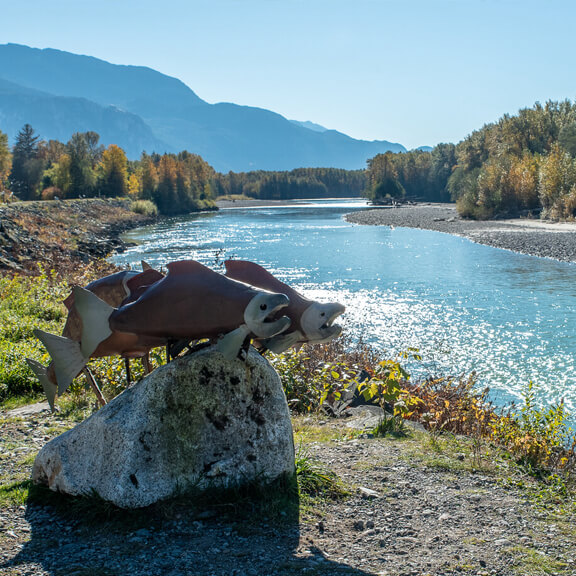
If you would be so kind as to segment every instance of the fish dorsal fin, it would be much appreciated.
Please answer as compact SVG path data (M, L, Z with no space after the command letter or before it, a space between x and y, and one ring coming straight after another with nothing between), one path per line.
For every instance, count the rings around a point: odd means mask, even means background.
M279 280L264 268L254 262L239 260L228 260L224 262L226 270L226 276L233 279L267 291L286 294L290 298L291 304L295 304L299 300L304 302L309 301L292 288Z
M91 292L80 287L74 287L75 306L82 321L82 329L81 346L82 354L88 359L101 342L107 339L112 333L109 324L109 319L110 315L115 309L106 303Z
M143 287L148 287L163 279L164 275L152 268L148 268L143 272L135 276L128 278L126 281L127 296L130 296Z
M181 261L177 261L167 264L168 271L171 276L194 274L208 274L212 275L217 273L200 263L194 260L183 260Z
M141 260L141 266L143 271L146 271L152 269L154 268L147 262L143 260Z
M40 382L46 395L48 402L52 411L55 409L55 398L59 388L48 378L47 368L35 360L27 358L28 365Z
M87 358L82 354L79 343L70 339L52 334L39 330L34 330L34 334L43 343L50 355L54 364L54 370L58 384L58 394L62 395L66 390L73 380L82 370L86 366Z

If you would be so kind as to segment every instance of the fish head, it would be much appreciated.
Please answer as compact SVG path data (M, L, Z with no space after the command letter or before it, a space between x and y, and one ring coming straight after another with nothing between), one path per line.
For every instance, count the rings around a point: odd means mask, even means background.
M287 316L278 316L279 311L288 306L289 300L286 295L278 293L262 292L257 293L250 301L245 310L244 315L244 319L247 326L254 335L259 338L269 338L286 330L289 326L291 322Z
M322 303L313 301L306 309L303 313L301 319L301 326L307 341L311 343L322 343L327 342L337 337L341 334L342 330L341 326L334 324L336 318L345 312L345 308L342 304L336 303Z

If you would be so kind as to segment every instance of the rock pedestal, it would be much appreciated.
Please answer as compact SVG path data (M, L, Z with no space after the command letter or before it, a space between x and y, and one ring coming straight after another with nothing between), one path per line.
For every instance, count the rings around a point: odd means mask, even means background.
M96 493L102 498L124 508L138 508L196 489L202 490L216 486L229 487L258 482L264 483L294 472L294 445L288 408L278 375L267 360L251 349L246 362L238 360L228 362L214 348L208 348L159 368L131 388L125 391L85 421L45 445L34 462L32 477L34 482L47 485L50 489L72 495L88 495Z

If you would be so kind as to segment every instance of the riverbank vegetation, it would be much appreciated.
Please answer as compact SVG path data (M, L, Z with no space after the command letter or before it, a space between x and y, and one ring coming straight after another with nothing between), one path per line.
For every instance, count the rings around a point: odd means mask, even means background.
M576 215L576 103L566 102L549 102L520 110L517 115L505 115L497 122L485 125L457 144L439 144L430 153L417 151L400 154L387 153L376 156L368 162L367 181L367 195L378 203L388 199L412 198L429 201L455 200L460 216L479 219L524 215L553 219L573 219Z
M342 403L379 405L385 412L375 434L401 434L408 432L404 421L418 422L435 437L447 434L471 438L480 452L488 445L499 446L531 474L547 482L561 481L573 486L576 479L576 435L570 426L568 414L562 401L547 407L536 405L535 384L528 382L523 391L523 401L518 405L497 408L489 399L489 390L479 388L474 373L467 377L436 376L413 380L404 366L406 361L421 360L416 350L409 350L395 358L388 358L361 342L351 345L340 339L329 344L288 352L271 360L281 377L290 407L297 413L321 413L326 414L343 413Z

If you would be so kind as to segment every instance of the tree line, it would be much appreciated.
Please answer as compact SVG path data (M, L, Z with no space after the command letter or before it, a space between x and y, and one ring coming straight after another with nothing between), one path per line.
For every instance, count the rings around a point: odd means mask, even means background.
M316 198L359 197L364 191L366 180L366 174L364 170L348 170L332 168L300 168L290 171L255 171L244 173L230 172L226 174L216 174L214 181L214 191L217 196L241 195L253 198L269 200L278 200Z
M99 143L100 136L94 132L75 133L66 144L55 140L43 141L27 123L18 134L11 151L8 145L7 136L0 131L0 197L7 199L15 197L22 201L57 198L66 199L86 197L129 197L135 200L141 199L154 201L161 213L168 214L184 213L213 206L211 183L215 173L212 167L199 156L185 151L177 154L142 154L139 161L129 161L121 148L113 144L105 147Z
M559 102L536 103L533 107L520 110L516 116L505 115L497 122L485 125L457 144L440 144L429 152L414 151L402 154L385 153L368 161L367 180L367 195L377 201L388 199L412 197L419 200L438 201L455 200L460 215L480 219L527 214L538 215L544 218L565 219L576 217L576 105L567 100Z
M450 201L450 194L447 188L447 184L455 163L455 152L456 146L452 144L440 144L430 151L415 150L402 153L387 152L376 156L368 161L366 180L366 195L377 203L391 200L410 199L416 201L422 201L445 202Z
M93 197L127 197L152 201L163 214L185 213L213 206L213 200L219 196L242 195L257 199L276 199L343 197L360 196L365 188L365 170L352 171L330 168L303 168L287 172L216 173L212 167L199 156L185 151L175 154L143 153L138 161L129 161L121 148L115 145L103 146L99 143L99 135L94 132L75 133L66 144L55 140L43 141L27 123L18 134L12 150L8 147L8 137L0 131L0 199L11 197L26 201L39 199Z
M414 150L409 152L380 154L369 160L367 169L351 171L332 168L302 168L286 172L255 171L251 172L219 174L199 156L185 151L177 154L142 154L139 161L128 161L122 149L114 145L106 147L99 144L99 135L93 132L75 133L66 144L54 140L42 141L29 124L20 131L11 151L6 134L0 133L0 199L13 195L22 200L100 196L124 196L154 201L161 213L170 214L188 212L213 205L214 198L226 195L244 195L252 198L282 200L296 198L351 197L363 194L377 202L404 199L441 202L455 201L461 216L482 219L523 214L541 215L546 218L566 219L576 217L576 104L567 101L549 102L520 110L516 116L505 115L497 122L485 125L457 144L441 143L430 151Z

